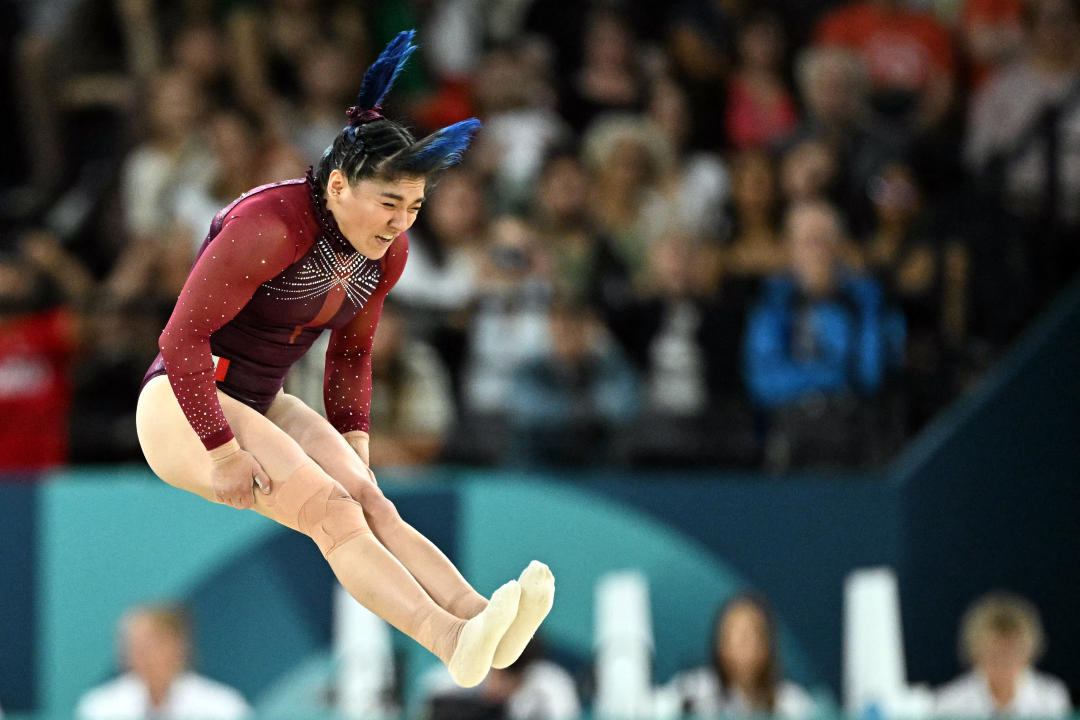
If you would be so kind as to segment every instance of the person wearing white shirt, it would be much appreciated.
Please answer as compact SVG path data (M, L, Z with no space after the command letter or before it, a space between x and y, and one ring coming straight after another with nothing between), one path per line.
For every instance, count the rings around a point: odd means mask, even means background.
M1071 710L1069 695L1065 685L1056 678L1036 671L1032 666L1043 648L1043 632L1037 611L1031 603L1017 596L1005 593L993 593L979 599L967 612L962 623L960 643L962 659L973 667L970 671L940 688L935 694L934 709L936 715L944 717L987 717L994 716L1050 718L1067 716Z
M766 715L793 720L807 718L815 712L815 703L805 689L783 678L776 643L775 622L766 599L753 593L740 593L728 600L718 612L713 634L712 665L678 673L658 694L658 713L663 717L685 714L697 717L721 717L742 718Z
M86 692L78 702L75 715L80 720L142 720L151 718L163 720L197 719L204 720L232 720L249 717L251 709L239 692L232 688L199 675L187 669L190 645L187 619L183 610L171 607L140 607L128 612L121 622L122 653L129 671L113 680Z

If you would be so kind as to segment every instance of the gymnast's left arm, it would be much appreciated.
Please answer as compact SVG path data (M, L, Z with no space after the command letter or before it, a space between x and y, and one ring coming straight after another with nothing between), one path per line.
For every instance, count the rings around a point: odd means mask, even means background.
M332 332L326 356L324 379L324 402L328 420L343 436L365 464L369 463L370 406L372 387L372 362L371 351L384 300L388 292L399 279L404 267L408 251L407 237L402 233L384 258L384 270L379 285L360 312L345 326Z

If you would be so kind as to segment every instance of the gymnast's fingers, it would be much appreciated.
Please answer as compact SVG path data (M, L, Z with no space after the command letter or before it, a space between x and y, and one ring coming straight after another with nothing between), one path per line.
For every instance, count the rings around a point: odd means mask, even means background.
M271 490L271 482L269 476L262 468L258 461L254 460L255 465L256 467L253 478L255 485L257 485L261 492L265 494L270 494Z

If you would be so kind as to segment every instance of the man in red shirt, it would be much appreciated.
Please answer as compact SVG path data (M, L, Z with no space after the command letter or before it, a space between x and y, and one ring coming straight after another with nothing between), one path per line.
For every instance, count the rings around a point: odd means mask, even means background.
M18 257L0 255L0 470L38 470L63 464L68 458L68 423L72 393L67 364L74 349L73 317L64 308L34 309L38 278Z
M817 44L846 47L860 55L866 64L873 84L875 105L889 114L900 116L911 129L917 133L935 129L950 108L954 90L954 59L949 33L932 15L909 8L903 0L862 0L845 5L828 13L817 26L816 39Z

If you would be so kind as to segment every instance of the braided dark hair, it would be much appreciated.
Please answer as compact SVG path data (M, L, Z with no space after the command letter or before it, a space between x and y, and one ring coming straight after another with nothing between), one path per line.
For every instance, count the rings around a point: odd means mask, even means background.
M410 30L399 33L367 71L358 94L356 104L347 111L348 122L324 153L315 170L315 181L325 190L332 170L339 169L351 184L370 178L394 180L404 176L422 176L429 179L460 161L461 156L480 124L474 117L434 132L418 141L407 128L381 115L381 103L405 63L416 48L412 41L416 31Z

